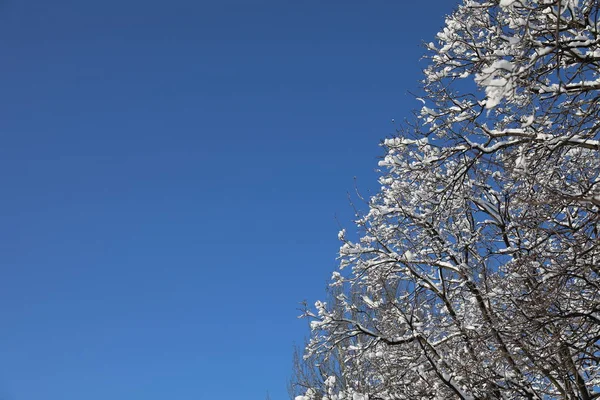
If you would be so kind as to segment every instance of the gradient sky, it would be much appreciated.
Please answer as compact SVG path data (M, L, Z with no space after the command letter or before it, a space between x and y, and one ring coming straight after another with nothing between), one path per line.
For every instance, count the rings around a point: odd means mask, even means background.
M381 140L395 131L391 119L401 120L419 105L407 92L417 89L423 63L421 41L432 41L454 1L349 1L229 0L209 1L103 0L0 0L0 274L0 400L217 400L264 399L268 390L273 400L285 399L294 343L301 343L307 332L306 321L297 320L299 301L322 299L327 281L335 267L340 224L352 231L352 210L346 197L356 184L366 195L377 188L375 169Z

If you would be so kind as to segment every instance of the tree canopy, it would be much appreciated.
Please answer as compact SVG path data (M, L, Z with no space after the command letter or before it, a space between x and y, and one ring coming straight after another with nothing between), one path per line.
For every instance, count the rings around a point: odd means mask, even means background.
M465 0L446 20L443 30L426 46L428 63L424 72L422 104L417 121L383 142L385 154L381 162L380 191L368 201L368 210L355 221L360 238L353 240L341 230L340 270L333 273L327 299L306 310L305 316L312 319L310 340L296 366L291 391L297 400L454 399L592 399L600 397L600 138L600 3L596 0Z

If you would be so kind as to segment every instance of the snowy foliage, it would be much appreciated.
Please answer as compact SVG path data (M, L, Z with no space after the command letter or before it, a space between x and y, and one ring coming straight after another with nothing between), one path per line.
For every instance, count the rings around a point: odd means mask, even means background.
M298 363L292 389L297 400L458 399L591 399L600 397L600 182L600 3L596 0L465 0L447 20L436 41L427 45L430 63L425 70L423 105L419 123L404 134L385 140L380 192L369 201L369 212L356 221L362 237L353 242L341 231L340 271L333 273L329 299L306 311L313 332L303 360Z

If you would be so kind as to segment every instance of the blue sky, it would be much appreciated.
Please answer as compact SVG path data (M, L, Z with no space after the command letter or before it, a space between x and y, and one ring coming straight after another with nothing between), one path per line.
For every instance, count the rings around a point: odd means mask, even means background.
M273 400L285 399L293 348L307 333L306 322L297 319L299 302L322 299L326 282L336 265L338 223L352 230L352 211L346 198L356 182L365 194L376 189L376 167L379 141L395 131L391 119L402 120L419 104L406 93L419 85L423 40L431 41L455 2L223 0L217 2L182 0L28 1L0 0L0 139L0 269L0 400L264 399L268 390Z

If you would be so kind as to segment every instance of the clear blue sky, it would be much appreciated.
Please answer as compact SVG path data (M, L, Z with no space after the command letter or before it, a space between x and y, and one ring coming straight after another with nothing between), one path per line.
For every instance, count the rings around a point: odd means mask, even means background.
M395 131L391 119L401 120L419 105L406 92L418 88L422 40L432 40L454 1L341 1L233 0L203 1L109 0L99 1L65 0L0 1L0 273L0 400L143 400L174 399L263 400L268 390L273 400L286 399L293 346L307 334L305 321L297 320L299 301L320 299L336 263L338 220L351 230L352 213L346 197L358 176L358 186L366 192L376 188L375 173L379 140Z

